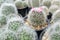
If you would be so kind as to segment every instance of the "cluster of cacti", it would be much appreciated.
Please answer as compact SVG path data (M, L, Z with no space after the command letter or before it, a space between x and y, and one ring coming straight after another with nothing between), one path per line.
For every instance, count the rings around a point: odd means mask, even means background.
M52 19L53 22L56 22L60 20L60 9L58 10L53 14Z
M51 0L43 0L42 3L43 6L47 6L49 8L51 5Z
M60 21L57 22L47 29L46 33L44 34L45 36L43 36L42 40L45 39L45 40L60 40ZM46 36L48 36L46 37ZM44 38L45 37L45 38Z
M18 36L18 40L37 40L37 36L34 30L28 27L22 27L22 29L21 27L19 31L18 29L17 36L18 34L17 38Z
M51 5L49 9L49 13L50 11L53 15L54 13L54 12L58 10L60 8L56 5Z
M34 27L42 26L42 25L46 24L46 15L42 8L32 8L28 15L28 19L27 19L29 23L30 24Z
M26 2L27 1L23 1L17 0L15 2L15 4L18 9L22 9L27 7L28 6Z
M1 13L6 16L10 15L11 14L17 14L18 13L16 8L15 5L14 5L10 3L4 3L1 7Z

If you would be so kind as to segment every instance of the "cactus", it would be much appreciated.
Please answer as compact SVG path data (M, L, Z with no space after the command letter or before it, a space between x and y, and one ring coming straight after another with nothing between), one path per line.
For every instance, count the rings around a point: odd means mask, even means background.
M18 40L37 40L37 36L35 31L29 27L28 26L24 26L20 28L17 33ZM28 29L27 30L27 28L28 28Z
M1 13L6 16L10 15L11 14L17 14L17 12L18 14L17 9L14 4L8 3L4 3L3 5L2 3L1 9Z
M13 30L11 31L16 31L21 27L24 25L23 19L18 17L13 17L15 18L10 18L12 19L8 20L7 26L8 24L8 29Z
M43 0L42 3L43 6L47 6L49 8L51 5L51 0Z
M31 9L31 10L28 15L28 20L30 24L34 27L40 26L45 24L46 22L46 15L42 8L35 8Z
M29 7L37 7L41 6L42 0L25 0L27 3Z
M57 22L53 24L51 27L47 29L47 31L45 32L45 34L44 34L45 35L45 38L48 38L44 40L60 40L60 21ZM48 36L46 37L46 35ZM46 33L47 33L47 34ZM48 34L48 35L47 34ZM43 36L44 37L44 36Z
M56 5L52 5L51 7L50 5L49 12L51 12L53 15L54 12L58 10L59 7Z
M0 35L0 40L17 40L16 34L13 32L9 30L6 31L1 34Z
M55 22L60 20L60 9L58 10L54 13L52 17L52 21Z
M5 16L1 15L0 16L0 27L1 27L5 25L6 25L7 21L7 18Z
M51 3L51 5L56 5L60 7L60 0L53 0Z
M15 3L15 4L18 9L22 9L26 7L27 7L27 3L24 1L16 0Z

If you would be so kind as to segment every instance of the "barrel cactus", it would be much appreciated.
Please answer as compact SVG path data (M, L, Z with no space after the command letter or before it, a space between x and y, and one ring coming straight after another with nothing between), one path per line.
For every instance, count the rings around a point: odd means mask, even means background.
M59 7L56 5L52 5L51 7L50 5L49 12L51 12L53 15L54 12L58 10Z
M43 6L47 6L49 8L51 5L51 0L43 0L42 3Z
M1 15L0 16L0 27L1 27L7 24L7 18L5 16Z
M32 25L34 28L39 26L40 27L44 26L46 23L46 15L42 8L35 8L31 9L31 10L28 15L28 19L27 19L30 25Z
M16 6L14 4L8 3L4 3L3 5L2 3L1 9L1 13L6 16L10 15L11 14L17 14L18 13L17 10Z
M28 26L24 26L20 28L17 32L17 34L18 40L37 40L37 36L35 31Z
M53 0L51 3L51 5L56 5L60 7L60 0Z
M6 30L6 31L0 34L0 40L17 40L16 34L13 32L9 30Z
M59 21L55 23L49 28L48 28L43 37L42 40L60 40L60 21Z
M52 17L52 21L55 22L60 20L60 9L58 10L54 13Z
M18 17L14 17L16 18L12 18L9 20L8 21L7 26L8 24L8 29L13 30L11 31L16 31L21 27L24 25L23 19Z
M28 6L26 2L24 1L16 0L15 3L15 4L18 9L22 9L27 7Z

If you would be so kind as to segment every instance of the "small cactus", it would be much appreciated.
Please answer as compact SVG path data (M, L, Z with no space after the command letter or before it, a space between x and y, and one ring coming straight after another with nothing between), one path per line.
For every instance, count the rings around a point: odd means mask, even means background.
M60 7L60 0L53 0L51 3L51 5L56 5Z
M52 19L53 22L56 22L60 20L60 9L58 10L53 14Z
M47 6L49 8L51 5L51 0L43 0L42 3L43 6Z
M17 14L18 12L17 13L17 8L15 7L16 6L10 3L4 3L3 5L2 3L1 9L1 13L6 16L10 15L11 14Z
M24 26L18 30L17 34L18 40L37 40L37 36L35 31L29 27L28 26ZM28 28L28 29L27 30L27 28Z
M23 19L18 17L14 17L16 18L12 18L9 20L8 21L7 26L8 24L8 29L12 30L13 31L17 31L20 27L24 25Z
M49 12L51 12L53 15L54 12L58 10L59 7L56 5L52 5L51 7L50 5Z
M31 9L31 10L28 15L28 20L30 24L34 27L37 27L45 24L46 22L46 15L42 8L35 8Z
M44 35L46 35L42 37L45 37L45 40L60 40L60 21L59 21L55 23L49 28L48 28ZM46 36L47 36L47 37L46 38ZM42 38L42 40L43 40L43 39Z
M27 3L24 1L16 0L15 3L15 4L18 9L22 9L27 7Z

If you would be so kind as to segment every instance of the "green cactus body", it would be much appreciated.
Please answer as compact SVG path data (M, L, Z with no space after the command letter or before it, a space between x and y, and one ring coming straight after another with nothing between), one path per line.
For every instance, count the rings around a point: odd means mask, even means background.
M53 0L51 3L51 5L56 5L60 7L60 0Z
M0 27L1 27L7 23L7 20L5 16L0 16Z
M16 34L13 32L8 30L4 32L5 33L0 34L0 40L17 40Z
M43 6L47 6L49 8L51 5L51 0L43 0L42 3Z
M19 19L15 18L11 18L8 22L8 29L12 30L13 31L17 31L20 27L24 25L23 22L24 24L23 20L22 20L18 18Z
M51 12L52 14L57 11L59 7L56 5L52 5L51 7L50 5L49 12Z
M53 22L56 22L60 20L60 9L58 10L53 14L52 19Z
M5 4L2 4L1 8L1 12L2 14L7 16L11 14L17 14L18 12L17 13L17 9L13 4L7 3L3 3Z
M18 9L22 9L26 7L27 7L27 3L24 1L16 0L15 3L15 4Z
M20 31L17 32L18 40L36 40L37 38L37 36L34 30L33 30L28 27L25 27L25 26L21 28ZM27 30L27 28L28 28L28 29ZM34 32L34 33L33 34L33 32Z
M34 8L33 11L31 10L28 15L28 20L32 26L40 26L45 24L46 22L46 16L44 12L43 11L39 12L38 13L39 8Z

